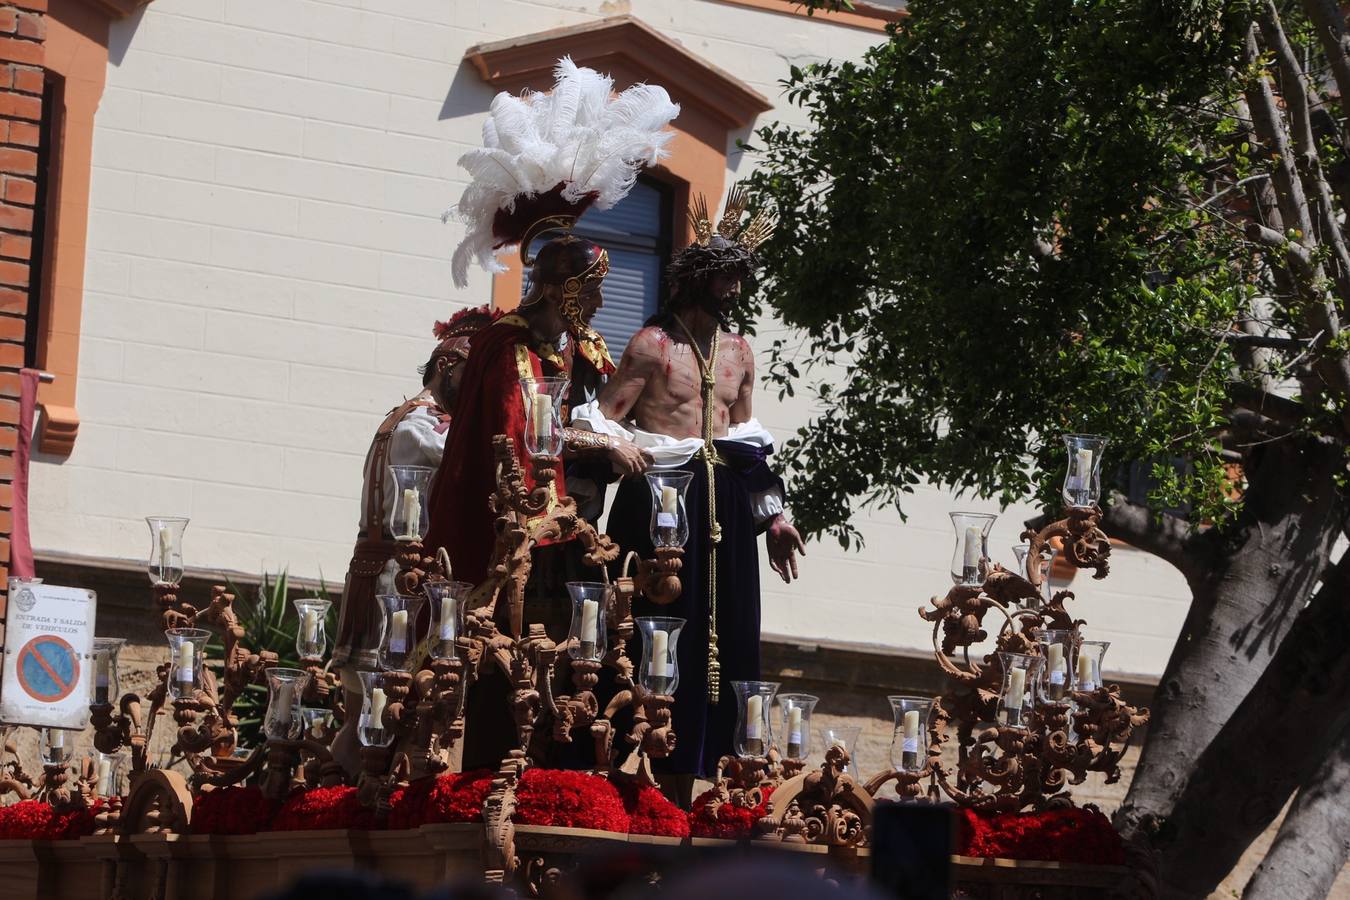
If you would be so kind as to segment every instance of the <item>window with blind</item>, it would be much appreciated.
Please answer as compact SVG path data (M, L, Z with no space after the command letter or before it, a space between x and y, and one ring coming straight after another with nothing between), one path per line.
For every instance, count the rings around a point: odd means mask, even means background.
M574 233L597 243L609 252L611 267L603 286L604 303L591 324L603 337L617 363L631 337L657 309L664 291L664 271L671 255L672 191L654 179L641 178L628 196L609 210L591 210L580 219ZM532 256L545 241L541 238L531 249ZM528 292L528 279L523 288Z

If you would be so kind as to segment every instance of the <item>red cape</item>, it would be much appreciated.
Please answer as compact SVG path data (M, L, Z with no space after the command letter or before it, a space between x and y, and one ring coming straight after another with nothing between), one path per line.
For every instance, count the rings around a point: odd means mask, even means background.
M567 376L566 359L539 346L520 316L507 315L474 335L462 378L442 461L432 489L429 511L429 531L424 544L430 554L443 545L451 558L454 578L477 585L485 579L495 539L489 499L495 488L495 465L491 441L496 434L510 434L529 489L535 486L524 445L524 410L518 381L523 377ZM558 498L566 496L563 476L555 482ZM542 358L536 350L543 349L549 358Z

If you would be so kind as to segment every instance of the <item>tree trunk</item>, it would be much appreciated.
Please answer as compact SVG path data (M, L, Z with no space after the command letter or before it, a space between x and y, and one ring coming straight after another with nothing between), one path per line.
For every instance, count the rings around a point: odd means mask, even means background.
M1169 817L1198 759L1260 676L1324 570L1338 531L1338 498L1333 479L1341 458L1338 448L1292 435L1254 448L1248 455L1246 497L1236 521L1206 535L1207 560L1188 575L1194 599L1154 698L1145 746L1125 800L1115 817L1116 826L1128 837L1154 834Z
M1194 759L1191 776L1173 807L1160 857L1160 877L1170 897L1204 897L1230 872L1248 845L1273 822L1295 789L1310 781L1328 755L1335 753L1350 724L1350 706L1343 701L1350 687L1350 612L1350 552L1326 576L1319 591L1298 618L1269 667L1207 749ZM1315 892L1301 890L1285 895L1298 898L1320 896Z
M1350 730L1345 730L1309 780L1303 784L1278 832L1273 845L1245 888L1242 900L1284 900L1294 897L1311 899L1327 895L1350 854L1350 803L1345 802L1350 789Z

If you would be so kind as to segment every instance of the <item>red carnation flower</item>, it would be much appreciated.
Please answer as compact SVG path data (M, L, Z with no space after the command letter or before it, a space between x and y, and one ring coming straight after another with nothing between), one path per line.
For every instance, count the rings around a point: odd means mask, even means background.
M229 835L250 834L267 830L276 808L276 804L264 797L259 786L229 787L198 794L194 801L192 813L191 829L194 834L208 834Z
M361 807L355 787L335 786L326 788L300 789L292 792L272 822L271 829L275 831L336 829L371 829L374 825L373 811Z
M629 834L636 834L666 836L684 838L690 835L690 827L687 814L677 806L668 800L660 790L650 785L639 785L635 782L620 783L620 793L630 821Z
M717 807L715 815L710 808L710 802L715 796L715 789L707 791L696 799L688 815L690 833L696 837L710 837L736 839L750 836L758 819L768 814L770 798L773 792L773 786L762 786L761 791L761 802L753 809L728 802Z
M464 823L481 821L483 806L494 776L490 770L478 770L465 773L449 773L436 777L422 778L394 791L390 799L391 808L387 823L389 829L400 829L435 823Z
M960 853L966 856L1054 861L1096 865L1122 865L1125 857L1122 840L1107 818L1096 808L1071 808L1032 813L1018 813L983 815L968 809L963 810L960 832Z
M605 778L576 771L529 769L524 773L516 793L517 805L514 821L523 824L593 829L624 833L629 831L629 818L617 789Z

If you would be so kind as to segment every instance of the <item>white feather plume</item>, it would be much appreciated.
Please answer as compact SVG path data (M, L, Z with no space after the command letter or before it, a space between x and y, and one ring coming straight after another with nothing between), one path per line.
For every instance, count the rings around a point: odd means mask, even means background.
M493 221L499 210L514 211L519 200L530 198L564 184L563 197L572 203L593 192L598 194L593 206L604 210L613 206L631 191L641 168L663 159L673 133L667 127L680 111L663 87L637 84L614 97L612 79L565 57L555 66L555 86L549 94L528 91L517 97L503 92L494 99L483 127L483 147L466 153L458 160L471 179L456 206L444 218L453 216L468 225L467 235L454 252L451 272L456 286L465 287L469 262L474 261L489 271L505 271L495 256L509 247L494 249Z

